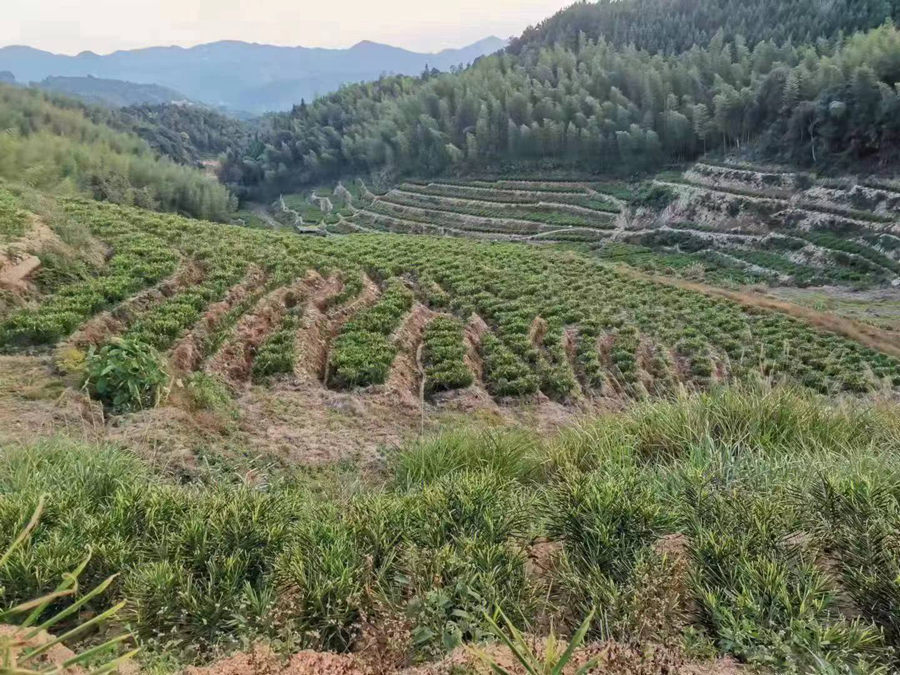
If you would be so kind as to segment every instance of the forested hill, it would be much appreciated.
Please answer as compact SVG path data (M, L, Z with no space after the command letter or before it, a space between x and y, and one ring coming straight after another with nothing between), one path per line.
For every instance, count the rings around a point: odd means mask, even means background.
M146 142L133 133L111 128L104 116L112 113L88 108L79 102L29 89L0 84L0 179L25 184L43 191L59 194L85 194L101 200L159 210L177 212L214 220L228 220L235 201L226 188L200 170L179 164L154 152Z
M791 40L795 44L814 43L820 39L878 27L888 18L897 19L900 15L900 1L895 0L719 0L601 0L592 3L580 2L555 14L511 41L508 51L517 55L526 49L558 45L575 48L581 32L595 39L602 38L616 46L630 45L655 53L673 54L688 50L695 45L707 46L719 32L726 41L741 36L750 47L766 39L781 43Z
M31 85L44 90L75 97L88 103L114 107L149 104L160 104L187 101L186 96L172 89L154 84L143 84L117 80L88 77L48 77L39 83Z
M92 109L89 114L97 120L119 130L134 133L146 141L153 150L182 164L198 166L205 160L213 159L231 149L245 148L252 126L203 106L195 105L163 104L155 105L146 104L126 107L111 111Z
M869 31L829 37L835 26L811 12L804 30L799 13L790 34L803 34L809 42L761 40L751 47L741 33L726 40L725 29L742 30L758 39L784 30L770 0L744 0L744 16L736 23L723 15L709 44L675 54L656 54L630 46L615 46L603 36L583 32L574 45L559 44L486 57L458 74L424 73L421 78L393 77L351 87L268 119L248 151L231 153L221 176L243 196L271 193L349 173L381 169L425 175L466 167L541 161L585 170L631 172L656 168L667 161L691 159L709 150L753 147L756 154L804 165L889 160L900 147L900 34L890 23ZM852 1L851 22L889 21L893 5L879 0ZM672 26L660 21L646 40L663 45L681 20L675 17ZM618 11L624 15L628 6L635 15L629 30L640 31L639 9L647 0L620 0ZM712 17L719 0L691 0L690 6Z

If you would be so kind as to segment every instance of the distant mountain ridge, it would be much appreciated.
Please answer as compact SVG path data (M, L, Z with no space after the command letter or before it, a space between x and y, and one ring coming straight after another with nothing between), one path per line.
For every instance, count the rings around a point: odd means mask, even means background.
M505 41L495 37L489 37L459 49L446 49L436 53L419 53L365 40L348 49L285 47L235 41L222 41L190 47L156 47L114 52L105 56L85 51L76 56L60 55L24 46L0 47L0 71L10 71L19 82L37 82L49 77L92 77L146 84L155 84L181 92L192 100L218 106L258 113L274 110L287 110L294 104L338 89L342 84L374 79L384 73L417 74L427 66L445 70L497 51L505 46Z

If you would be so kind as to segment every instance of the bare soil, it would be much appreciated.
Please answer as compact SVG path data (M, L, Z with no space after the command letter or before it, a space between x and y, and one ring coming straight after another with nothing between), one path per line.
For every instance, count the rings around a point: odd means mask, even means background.
M231 288L222 301L210 305L201 318L187 334L178 341L172 350L170 362L176 372L190 372L199 368L204 357L202 345L221 325L228 313L251 295L259 290L265 282L266 276L262 270L254 266L249 269L241 283Z
M241 652L220 660L207 667L187 669L188 675L447 675L461 672L476 675L490 675L494 670L472 650L459 648L440 661L422 666L403 666L386 668L357 654L338 654L305 650L286 658L280 657L267 646L257 645L247 652ZM657 645L632 646L612 641L588 643L577 650L563 674L571 675L592 659L598 659L598 666L588 672L624 675L732 675L751 671L731 659L700 661L689 661L676 650ZM524 675L528 672L519 663L508 648L499 644L480 646L479 651L505 671L517 675ZM547 639L528 637L529 649L541 657L547 648Z

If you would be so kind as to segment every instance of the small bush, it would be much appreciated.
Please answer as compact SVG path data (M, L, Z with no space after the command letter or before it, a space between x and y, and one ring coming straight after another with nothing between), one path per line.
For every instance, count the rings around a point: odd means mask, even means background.
M87 384L92 395L115 412L125 412L154 407L159 402L168 379L163 360L153 347L137 340L116 338L111 343L98 350L91 348L87 358Z
M473 377L465 362L465 346L463 336L463 325L459 320L447 317L438 317L429 324L424 335L424 354L426 390L431 393L468 387L473 383Z
M217 378L204 372L196 372L189 377L186 383L186 389L192 408L199 410L221 411L227 409L233 400L227 386Z
M645 208L657 211L662 211L667 207L675 200L676 196L675 192L670 188L664 185L648 184L644 184L638 189L630 200L631 205L638 208Z
M261 381L279 374L285 374L293 372L296 357L295 348L296 335L302 316L302 307L296 307L286 314L277 330L269 336L259 349L253 362L252 373L254 380Z

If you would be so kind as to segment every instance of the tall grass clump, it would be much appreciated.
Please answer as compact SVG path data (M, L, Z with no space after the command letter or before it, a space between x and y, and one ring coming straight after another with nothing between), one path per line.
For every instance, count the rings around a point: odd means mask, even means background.
M53 591L63 574L78 568L82 582L95 588L115 573L119 576L83 606L95 613L128 598L124 613L140 644L152 652L162 650L184 661L201 661L220 650L263 639L288 647L352 651L371 625L402 625L409 640L396 642L410 660L435 657L460 645L495 639L499 612L510 619L505 631L533 632L548 621L572 633L586 621L589 640L613 638L628 645L659 645L677 653L685 643L778 672L894 672L898 666L897 533L900 529L900 444L894 404L829 401L806 392L758 385L643 403L547 439L516 431L456 430L419 440L388 457L383 481L341 491L310 490L310 481L275 473L255 487L238 480L215 485L171 482L121 448L57 441L5 448L0 455L0 542L12 541L46 493L53 495L38 526L0 567L3 601L11 606ZM88 546L92 556L80 569Z
M97 674L111 672L136 655L139 650L133 650L116 657L118 646L131 638L130 634L124 633L76 654L55 654L52 650L62 644L94 631L105 622L114 620L124 606L125 601L82 622L77 619L79 610L93 598L101 594L113 582L113 576L56 612L53 607L79 595L79 577L90 559L89 553L87 558L73 570L65 574L53 591L43 596L6 608L2 605L6 590L0 585L0 624L12 623L15 628L0 635L0 671L11 674L50 673L69 672L86 664L92 667L92 672ZM42 496L31 518L0 556L0 569L4 568L12 556L28 539L40 520L46 499ZM58 637L51 636L46 631L60 627L67 631Z
M404 487L429 484L445 476L473 470L484 470L506 480L527 481L536 479L542 468L543 460L540 442L533 434L520 430L483 431L463 428L444 432L417 440L392 457L392 473L397 484Z

